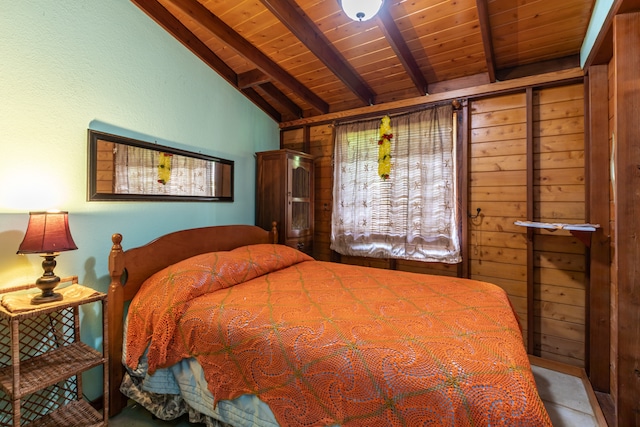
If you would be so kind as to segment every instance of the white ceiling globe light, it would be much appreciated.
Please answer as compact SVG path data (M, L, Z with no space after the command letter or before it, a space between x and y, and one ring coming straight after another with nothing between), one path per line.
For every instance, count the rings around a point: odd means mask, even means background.
M343 10L348 17L355 21L365 21L374 17L378 12L382 6L383 0L339 0L340 3Z

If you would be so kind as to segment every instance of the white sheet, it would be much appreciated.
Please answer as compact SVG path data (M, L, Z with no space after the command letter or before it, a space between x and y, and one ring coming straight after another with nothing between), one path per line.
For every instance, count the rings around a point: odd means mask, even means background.
M226 423L239 427L278 427L278 423L269 407L254 395L243 395L233 400L222 400L213 408L214 397L208 389L202 368L198 362L193 358L183 360L177 364L165 369L158 369L152 376L147 373L146 353L134 373L129 370L130 374L143 379L143 390L158 394L168 394L181 395L190 407L201 413ZM125 367L126 351L126 340L123 340L123 349L122 362ZM126 319L124 329L126 335L127 325Z

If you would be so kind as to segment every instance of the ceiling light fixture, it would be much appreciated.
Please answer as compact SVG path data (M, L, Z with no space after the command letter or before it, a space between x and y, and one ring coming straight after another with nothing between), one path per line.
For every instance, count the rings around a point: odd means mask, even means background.
M348 17L355 21L367 21L375 16L381 8L384 0L338 0L343 10Z

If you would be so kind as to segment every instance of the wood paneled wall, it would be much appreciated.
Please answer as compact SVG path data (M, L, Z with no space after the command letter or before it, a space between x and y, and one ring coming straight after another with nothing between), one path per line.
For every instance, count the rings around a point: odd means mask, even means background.
M481 208L478 218L469 219L469 241L467 242L470 265L470 278L495 283L506 290L521 320L525 335L527 330L527 248L526 229L514 225L514 221L527 219L526 102L525 93L517 93L470 102L471 118L470 124L469 175L469 201L468 212L474 214Z
M315 202L314 257L317 259L331 261L330 241L333 181L332 157L333 153L333 127L325 125L311 127L309 130L310 148L309 152L314 156L315 162Z
M534 220L546 222L585 223L584 114L584 87L580 84L539 90L534 92ZM535 297L535 354L548 358L583 367L585 363L586 285L586 270L585 245L567 232L537 231L534 237L535 267L534 271Z
M583 367L585 362L585 246L566 231L549 232L535 231L533 242L533 265L527 266L527 228L514 225L514 221L527 219L527 203L533 203L534 221L581 223L585 221L584 152L584 89L582 84L533 89L531 124L527 120L527 97L525 91L469 101L470 114L469 145L469 204L465 209L473 215L481 207L480 217L468 220L469 238L467 242L470 278L495 283L506 290L521 320L525 336L530 326L527 322L527 277L532 273L534 284L534 348L529 351L543 357ZM331 212L333 129L325 124L307 128L282 131L282 147L303 150L305 146L301 139L308 131L309 151L316 156L316 183L314 256L322 261L335 259L329 248ZM388 260L342 257L340 262L424 273L456 276L460 266L397 260ZM527 200L527 164L533 164L532 200ZM527 156L527 128L532 129L532 163Z
M533 267L528 271L527 252L527 229L514 225L514 221L527 219L528 193L533 195L533 221L583 223L585 218L584 155L584 97L582 84L534 90L532 100L533 122L533 191L529 192L527 186L527 98L525 92L488 98L471 102L469 213L481 209L480 217L469 221L470 239L469 244L470 278L498 284L507 291L519 315L526 336L530 327L527 323L527 280L529 274L533 274L534 298L534 348L528 351L540 356L578 366L585 366L585 246L567 232L535 230L533 238Z

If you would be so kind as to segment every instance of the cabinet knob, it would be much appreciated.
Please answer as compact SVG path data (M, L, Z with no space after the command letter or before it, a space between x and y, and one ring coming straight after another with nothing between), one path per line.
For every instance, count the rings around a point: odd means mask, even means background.
M304 248L304 243L302 242L298 242L297 244L297 248L301 250L302 249Z

